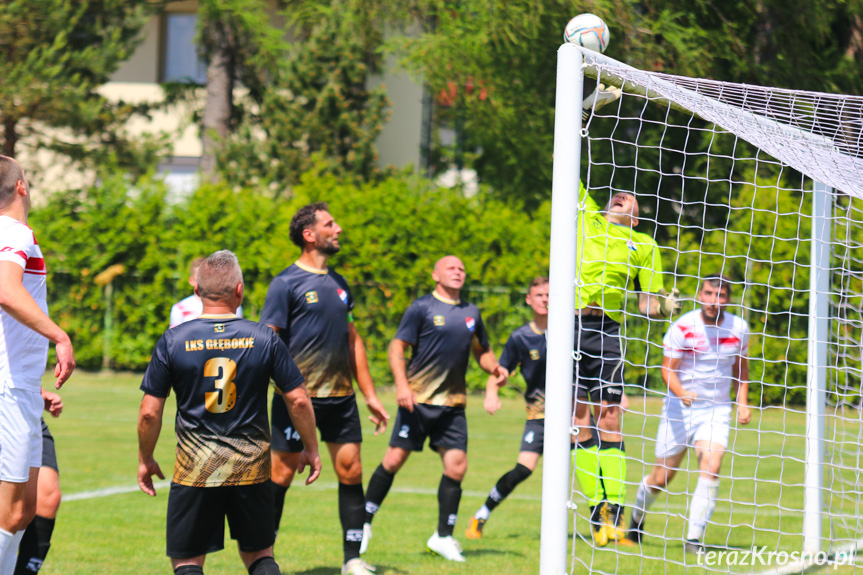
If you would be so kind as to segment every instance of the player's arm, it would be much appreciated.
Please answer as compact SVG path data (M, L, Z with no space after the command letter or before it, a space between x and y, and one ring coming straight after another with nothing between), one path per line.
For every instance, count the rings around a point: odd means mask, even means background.
M397 404L413 413L413 408L416 403L416 396L414 392L411 388L407 376L406 357L407 351L410 346L408 342L395 338L391 342L388 349L388 360L393 376L397 394Z
M646 315L652 319L667 319L679 313L682 307L679 297L679 292L677 288L673 288L670 294L661 289L656 293L639 293L639 310L642 315Z
M733 365L732 372L737 403L737 419L740 424L748 424L751 418L751 412L748 403L749 374L748 361L746 357L739 355Z
M368 419L375 424L375 435L386 431L388 421L390 417L376 394L369 368L366 350L364 343L357 331L354 322L350 322L348 326L351 370L365 399L366 405L371 414Z
M164 475L154 457L154 452L159 436L162 424L162 417L166 398L160 398L145 393L140 406L138 424L139 457L138 482L140 489L145 493L152 496L156 495L152 479L153 474L164 480Z
M498 362L492 348L484 349L478 344L475 338L472 350L481 368L493 378L498 387L503 385L509 375L509 371Z
M44 410L49 412L52 417L59 417L63 409L62 399L60 395L46 390L40 387L41 396L44 403Z
M55 368L55 388L59 389L68 379L75 367L74 351L69 336L45 314L23 285L23 277L24 269L16 263L11 261L0 261L0 308L17 321L48 339L56 345L57 364Z
M298 473L302 474L306 465L310 465L311 469L305 484L310 484L318 478L322 468L316 431L316 422L312 403L305 385L301 384L297 387L282 394L292 422L303 443L304 449L301 456L298 468Z
M499 377L495 375L489 375L486 385L486 394L484 402L484 409L491 415L501 408L501 404L498 391L500 387L506 385L509 376L505 376L501 382Z
M662 377L670 392L680 399L685 405L690 406L697 397L695 392L684 389L677 374L683 358L675 358L664 356L662 367Z

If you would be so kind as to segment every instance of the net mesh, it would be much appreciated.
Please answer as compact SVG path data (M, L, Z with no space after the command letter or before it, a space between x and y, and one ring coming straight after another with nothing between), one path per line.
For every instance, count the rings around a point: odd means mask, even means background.
M863 98L770 89L679 77L593 63L588 73L605 84L624 87L620 101L595 111L584 129L583 179L596 205L603 206L618 192L636 193L641 214L635 230L648 234L658 245L667 291L676 286L683 296L683 313L698 310L699 277L719 272L732 278L732 304L727 310L743 319L751 330L748 352L751 421L745 425L737 421L738 409L731 410L727 447L721 464L715 509L702 536L704 554L685 552L700 465L691 435L683 443L687 451L668 486L660 491L646 513L641 546L597 545L592 539L590 506L573 471L570 500L575 510L569 572L607 573L713 571L720 572L801 571L805 566L827 561L840 564L842 572L857 572L851 552L861 539L861 475L863 343ZM627 465L624 528L628 527L640 482L655 466L657 434L668 392L661 376L664 338L672 322L648 317L638 303L642 287L628 283L621 322L621 353L629 402L622 425ZM827 391L823 509L818 517L804 516L807 374L810 274L830 273L829 316ZM814 181L835 187L829 215L830 259L811 267ZM822 521L824 555L804 554L804 522ZM577 260L578 284L590 284L583 271L604 259L585 252ZM722 424L713 419L707 434L721 442ZM579 243L590 241L590 231L579 227ZM582 203L579 218L585 218L586 203Z

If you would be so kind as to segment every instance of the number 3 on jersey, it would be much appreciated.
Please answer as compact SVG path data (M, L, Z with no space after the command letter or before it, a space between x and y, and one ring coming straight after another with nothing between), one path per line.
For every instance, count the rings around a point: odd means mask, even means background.
M232 409L236 402L236 386L233 381L236 375L236 363L229 358L217 357L206 361L204 368L204 377L216 377L214 384L217 391L205 392L205 408L212 413L224 413Z

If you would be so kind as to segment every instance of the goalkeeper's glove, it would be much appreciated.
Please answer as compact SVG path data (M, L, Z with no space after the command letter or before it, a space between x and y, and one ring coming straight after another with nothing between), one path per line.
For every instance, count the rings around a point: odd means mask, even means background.
M682 308L682 304L679 298L679 291L677 288L673 288L670 294L661 289L659 292L660 297L659 302L659 310L661 315L669 318L674 314L679 314Z
M598 109L607 104L615 101L621 97L621 90L613 86L606 87L605 85L600 83L597 87L588 97L583 100L583 114L582 116L583 124L586 124L593 111Z

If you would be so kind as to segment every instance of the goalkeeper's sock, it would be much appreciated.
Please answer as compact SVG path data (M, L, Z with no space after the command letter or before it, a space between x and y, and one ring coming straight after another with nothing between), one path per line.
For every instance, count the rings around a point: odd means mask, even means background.
M598 447L598 443L595 437L591 437L588 441L578 443L575 451L574 460L575 473L581 488L590 506L596 506L604 497L600 490Z
M522 482L530 476L532 472L529 468L517 462L515 467L500 478L496 485L492 488L484 506L489 512L494 510L515 488L518 484Z
M599 474L605 491L606 500L622 507L625 501L625 491L626 463L624 441L617 442L601 441L597 453L600 470Z
M647 485L647 481L650 476L645 476L642 480L637 491L636 500L632 512L632 518L637 523L641 523L646 512L653 504L659 494L659 488Z
M371 524L375 514L379 511L380 506L387 495L394 481L395 474L388 472L381 463L373 473L368 485L366 492L365 513L365 518L364 523Z
M719 480L713 480L705 477L699 476L692 498L689 511L688 520L687 540L696 541L702 541L707 524L715 509L719 486Z

